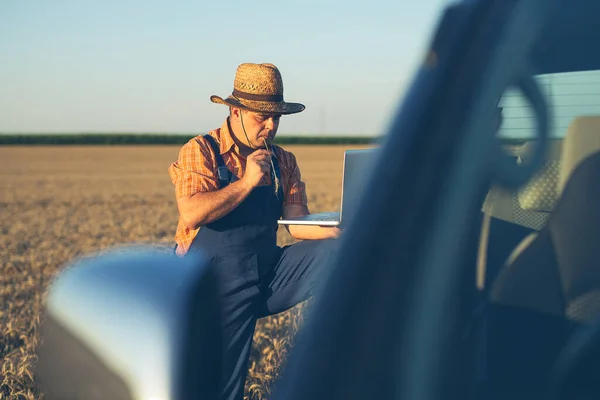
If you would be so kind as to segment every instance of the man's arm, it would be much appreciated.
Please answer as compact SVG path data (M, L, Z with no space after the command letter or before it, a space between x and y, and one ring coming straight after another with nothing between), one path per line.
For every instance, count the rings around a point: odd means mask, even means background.
M215 221L226 215L241 203L260 182L265 174L269 172L270 164L269 159L270 153L264 150L258 150L248 156L246 166L242 178L221 189L217 189L218 182L211 166L209 148L199 147L197 142L189 142L180 152L180 156L177 163L171 166L169 171L172 179L176 186L176 199L181 219L189 229L196 229L201 226Z
M240 179L219 190L208 192L198 192L193 195L181 197L177 199L178 208L182 219L188 228L192 229L196 229L202 226L213 222L221 218L229 213L234 209L249 195L253 188L244 179Z
M285 201L282 212L283 218L289 218L298 217L310 214L307 204L307 199L305 187L295 156L289 152L281 151L279 155L281 162L287 169L287 174L288 178L286 184L284 184L285 192ZM307 226L305 225L286 225L286 228L292 237L298 240L312 240L336 238L340 236L341 230L335 227Z
M287 230L294 239L299 240L313 240L338 238L341 234L341 230L336 227L313 226L303 225L286 225ZM307 206L291 204L283 207L283 219L303 216L310 214Z

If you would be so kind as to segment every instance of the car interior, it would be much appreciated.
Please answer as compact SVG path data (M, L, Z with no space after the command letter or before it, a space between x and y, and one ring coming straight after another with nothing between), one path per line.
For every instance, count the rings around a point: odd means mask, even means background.
M600 93L600 74L593 71L570 80L574 74L560 74L557 85L564 94L551 97L556 115L554 137L547 149L543 166L524 187L511 191L499 186L491 187L482 206L481 232L477 257L477 287L482 295L486 311L481 319L480 339L484 342L480 375L484 398L527 398L545 393L559 357L572 336L583 326L593 324L600 316L600 272L598 268L600 231L598 206L600 199ZM504 146L508 156L518 164L527 163L530 152L536 144L535 140L524 140L516 144L512 142ZM513 121L520 119L523 126L524 117L513 117ZM524 109L515 108L513 115Z

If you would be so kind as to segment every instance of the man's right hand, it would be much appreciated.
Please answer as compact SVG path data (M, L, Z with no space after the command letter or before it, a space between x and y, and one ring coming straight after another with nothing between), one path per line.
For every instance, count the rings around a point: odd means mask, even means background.
M271 152L263 149L259 149L250 154L247 158L247 162L242 180L244 180L249 187L254 188L259 185L265 174L269 172L271 165L270 156L271 158Z

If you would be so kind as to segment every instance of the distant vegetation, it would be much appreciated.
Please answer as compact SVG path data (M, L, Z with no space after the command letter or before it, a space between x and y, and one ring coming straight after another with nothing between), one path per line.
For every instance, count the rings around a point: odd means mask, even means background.
M0 145L180 145L185 143L195 136L194 135L168 134L0 134ZM380 137L370 136L303 136L305 135L289 136L283 135L276 138L275 142L279 144L326 145L356 145L376 143Z
M193 138L194 134L129 134L125 133L119 134L100 134L96 133L90 134L0 134L0 146L5 145L181 145ZM334 135L327 136L289 135L281 135L276 138L275 143L283 145L364 145L381 143L382 137L363 135L350 136ZM516 145L521 144L527 140L514 138L501 138L504 145Z

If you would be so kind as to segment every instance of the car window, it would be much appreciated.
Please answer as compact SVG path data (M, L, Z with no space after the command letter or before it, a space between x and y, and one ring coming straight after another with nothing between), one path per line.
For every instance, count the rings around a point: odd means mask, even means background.
M569 125L574 117L584 115L600 115L600 70L592 71L548 74L536 76L546 94L553 111L553 116L551 136L555 138L563 138ZM535 138L535 123L531 109L522 95L517 90L508 90L501 99L499 104L503 109L503 124L497 136L508 139L530 139Z

